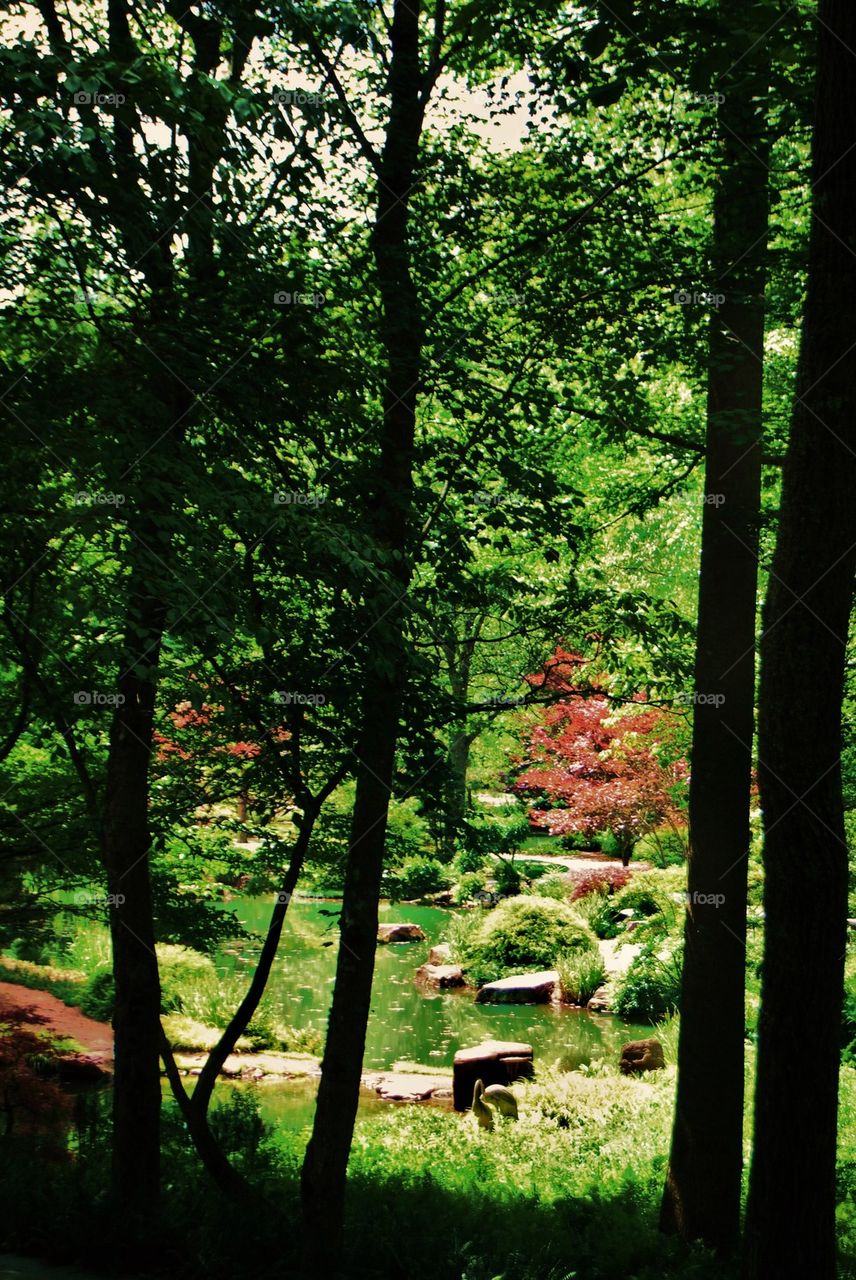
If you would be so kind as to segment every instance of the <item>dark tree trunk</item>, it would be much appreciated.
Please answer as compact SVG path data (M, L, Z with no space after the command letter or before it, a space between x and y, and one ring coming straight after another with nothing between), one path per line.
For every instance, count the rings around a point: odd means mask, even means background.
M113 1190L119 1206L132 1217L146 1218L154 1212L159 1194L159 1135L161 1098L159 1065L160 989L155 944L149 865L150 836L148 806L156 668L160 649L163 619L161 607L146 591L144 570L138 564L132 588L124 662L117 683L117 694L121 701L115 710L111 727L103 840L103 853L111 899L110 918L115 988L114 1027L115 1061L113 1084Z
M415 422L421 366L422 324L408 249L409 196L413 186L423 113L420 95L419 0L395 0L391 30L390 113L379 176L377 210L372 243L383 310L382 333L387 360L380 458L369 514L377 543L387 554L390 584L369 604L373 646L378 650L376 663L367 670L363 694L356 792L343 897L336 977L312 1136L305 1158L302 1179L304 1276L328 1280L338 1267L343 1233L346 1174L357 1108L374 967L387 816L392 785L405 669L402 602L410 577L408 556Z
M808 288L790 442L784 469L778 536L765 609L760 689L759 772L764 815L766 935L755 1105L755 1132L746 1233L747 1274L754 1280L832 1280L835 1275L835 1165L841 1010L846 932L848 860L844 834L840 763L840 732L846 646L856 563L856 108L852 51L856 46L856 7L848 0L821 0L818 15L818 64L812 173L813 213L810 240ZM810 999L796 1000L809 979Z
M675 1121L661 1212L661 1228L727 1253L738 1246L742 1169L745 1011L745 931L754 696L758 529L760 502L765 263L768 222L768 149L763 108L765 84L763 63L748 34L744 58L722 85L724 100L719 109L721 166L714 207L714 269L709 291L726 296L711 318L710 335L705 487L694 687L695 695L689 813L688 886ZM746 28L744 6L729 0L720 9L723 20L739 31Z

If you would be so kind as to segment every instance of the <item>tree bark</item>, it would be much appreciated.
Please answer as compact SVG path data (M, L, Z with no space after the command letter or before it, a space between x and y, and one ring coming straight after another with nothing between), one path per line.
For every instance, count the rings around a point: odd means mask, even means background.
M420 91L419 0L395 0L391 30L390 113L380 168L372 246L383 309L382 334L387 364L380 457L368 518L389 570L390 588L385 586L369 604L374 660L367 671L363 694L356 791L343 896L336 978L312 1135L302 1172L303 1238L301 1266L304 1276L327 1280L338 1268L343 1234L346 1173L357 1109L374 966L387 817L392 785L406 662L403 629L403 600L410 578L408 547L411 519L415 422L421 367L422 323L408 246L409 198L414 181L423 114Z
M103 848L111 904L110 919L115 987L112 1168L114 1194L121 1209L133 1217L146 1218L154 1214L159 1194L159 1135L161 1098L159 1064L160 988L156 955L149 864L150 835L148 805L156 670L163 627L163 609L147 591L143 567L138 564L134 572L123 662L116 686L119 701L112 720L107 772ZM141 639L141 649L134 651L134 639Z
M746 1232L746 1274L754 1280L832 1280L835 1275L835 1169L841 1009L846 932L848 860L844 834L840 742L846 647L856 565L856 106L852 49L856 47L856 8L847 0L821 0L818 13L818 56L812 172L813 205L807 295L790 440L784 468L778 535L765 610L761 654L759 774L764 817L766 934L755 1104L755 1132ZM810 1000L797 1001L794 993L804 989L810 974Z
M695 695L689 811L688 885L675 1120L661 1211L661 1228L729 1254L739 1243L743 1137L746 906L754 697L758 530L760 508L765 265L768 224L768 147L763 107L766 84L761 43L733 52L745 54L724 84L718 120L722 160L714 205L712 292L726 295L710 322L705 486L694 685ZM744 5L726 0L719 10L728 29L746 30Z

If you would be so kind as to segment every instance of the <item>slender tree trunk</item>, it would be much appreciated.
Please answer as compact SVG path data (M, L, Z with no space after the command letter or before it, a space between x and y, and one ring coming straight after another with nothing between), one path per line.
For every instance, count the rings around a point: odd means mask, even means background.
M856 564L856 103L852 51L856 46L856 7L848 0L821 0L818 15L818 63L812 174L813 216L810 237L808 288L790 442L784 469L778 536L765 609L760 689L759 772L764 817L766 934L755 1104L755 1132L746 1233L747 1274L754 1280L832 1280L835 1275L835 1165L841 1010L846 932L848 861L844 833L840 762L840 733L846 646ZM809 979L810 999L794 999Z
M740 61L722 85L724 99L719 109L721 168L715 200L712 293L724 295L724 301L711 313L705 485L695 673L695 699L689 813L690 836L676 1111L660 1227L728 1253L738 1246L742 1174L745 1012L745 932L754 695L758 528L760 504L765 263L768 222L768 148L763 107L766 84L759 46L748 32ZM728 29L746 30L745 7L737 0L724 0L719 11Z
M391 30L390 115L381 163L373 248L383 309L382 334L387 360L381 451L370 515L378 545L387 552L394 601L386 589L372 603L372 642L380 652L365 678L356 794L343 896L336 978L312 1136L305 1158L302 1179L304 1276L328 1280L338 1266L343 1233L346 1174L357 1108L374 967L387 816L392 785L405 670L402 603L410 578L408 557L415 422L421 367L422 324L408 249L409 196L413 185L423 116L420 91L419 0L395 0Z
M110 918L115 988L112 1170L114 1194L123 1211L142 1219L153 1215L159 1197L159 1134L161 1097L159 1063L160 989L156 954L149 866L150 837L148 806L156 668L160 649L163 621L162 609L146 590L143 567L136 565L132 586L125 654L117 685L118 699L111 728L103 841L103 853L111 899Z

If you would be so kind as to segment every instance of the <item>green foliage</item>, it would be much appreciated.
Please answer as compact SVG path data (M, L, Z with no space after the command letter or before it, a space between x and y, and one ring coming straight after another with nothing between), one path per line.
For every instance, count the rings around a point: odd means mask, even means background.
M648 946L635 958L627 972L617 983L614 1000L615 1010L624 1017L655 1022L677 1011L680 1006L681 985L682 943L671 943Z
M647 833L641 838L634 851L634 857L639 860L650 861L655 867L662 868L673 866L681 866L686 862L688 846L688 830L667 825Z
M585 1006L594 994L603 984L606 978L606 970L601 954L592 952L564 951L558 954L555 961L555 967L560 976L563 999L569 1003L581 1006Z
M115 997L115 985L111 968L98 968L90 975L80 1000L80 1008L88 1016L103 1022L111 1022Z
M465 928L455 941L457 957L473 981L479 985L514 972L552 968L558 955L563 952L595 952L597 947L595 936L570 908L554 899L525 895L504 900L473 927Z
M386 892L393 901L411 900L423 898L429 895L438 893L450 887L453 881L449 868L438 859L426 854L412 854L403 858L392 871L388 872L385 881Z
M459 906L471 901L483 902L488 895L486 874L476 871L462 873L453 887L453 901Z

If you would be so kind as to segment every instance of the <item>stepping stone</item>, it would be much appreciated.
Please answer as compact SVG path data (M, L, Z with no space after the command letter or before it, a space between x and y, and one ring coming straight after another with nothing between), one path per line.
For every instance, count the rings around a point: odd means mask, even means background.
M486 1086L493 1084L509 1085L519 1078L533 1075L533 1050L531 1044L491 1040L470 1048L461 1050L455 1054L453 1066L453 1095L455 1111L465 1111L471 1106L475 1082L480 1078Z
M555 971L543 971L535 973L514 976L488 983L479 990L476 996L476 1003L519 1004L545 1003L553 999L559 984L559 974Z
M448 1097L450 1082L448 1077L430 1074L402 1073L388 1073L382 1075L375 1085L376 1091L383 1100L390 1101L413 1102L426 1100L436 1095Z
M425 940L425 934L419 926L411 923L381 923L378 927L377 941L381 944L413 942Z
M453 964L438 964L428 963L418 968L415 975L417 983L439 989L459 988L465 985L465 980L461 967Z
M433 965L444 965L452 963L452 950L450 944L446 943L442 943L434 945L430 948L428 958L428 964Z
M619 1067L622 1074L639 1074L653 1070L665 1068L663 1045L655 1038L649 1038L637 1041L627 1042L622 1048Z

